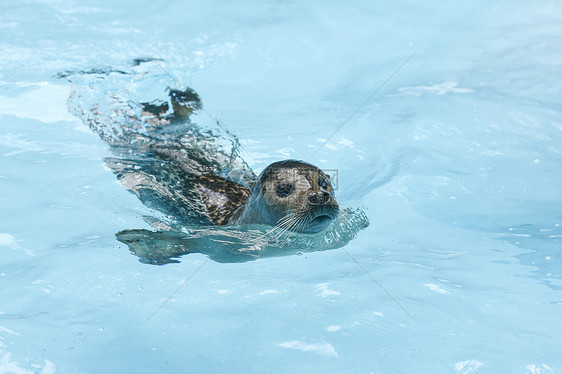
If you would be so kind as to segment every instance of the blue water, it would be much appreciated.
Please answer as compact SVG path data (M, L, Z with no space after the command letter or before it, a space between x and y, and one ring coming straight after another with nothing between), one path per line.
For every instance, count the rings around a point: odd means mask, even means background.
M0 373L202 373L562 373L562 293L561 248L562 150L562 4L556 1L434 2L239 1L229 2L98 1L85 5L75 0L2 2L0 15ZM208 112L241 139L247 163L256 171L279 159L298 158L338 172L338 200L346 206L364 208L371 224L343 248L238 263L217 263L203 254L190 254L166 266L145 265L114 237L121 229L150 229L147 218L159 216L122 187L102 160L111 155L108 145L68 111L69 81L56 77L60 72L123 67L138 57L163 58L162 82L188 84L199 93ZM317 152L313 151L392 75L374 97Z

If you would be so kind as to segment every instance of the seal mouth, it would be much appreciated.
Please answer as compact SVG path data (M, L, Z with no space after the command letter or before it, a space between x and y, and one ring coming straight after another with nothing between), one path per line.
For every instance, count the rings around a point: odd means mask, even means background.
M313 219L304 226L302 232L307 233L317 233L323 230L332 222L335 217L329 214L319 214Z
M333 219L332 217L326 214L322 214L324 215L320 215L314 218L309 224L324 224L332 221Z

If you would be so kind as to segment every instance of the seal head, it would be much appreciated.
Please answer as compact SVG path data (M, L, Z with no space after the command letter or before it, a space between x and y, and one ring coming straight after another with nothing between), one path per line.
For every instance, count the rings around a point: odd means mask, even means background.
M305 233L316 233L325 229L336 217L339 211L339 206L334 197L334 192L328 175L315 166L305 162L296 160L286 160L271 164L260 175L246 204L238 209L230 219L229 224L266 224L278 227L283 230Z

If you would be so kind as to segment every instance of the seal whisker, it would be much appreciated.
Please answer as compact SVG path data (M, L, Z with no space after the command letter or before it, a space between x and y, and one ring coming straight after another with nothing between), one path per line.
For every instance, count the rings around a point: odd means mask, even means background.
M306 212L302 211L298 216L298 219L295 220L294 226L292 231L298 232L302 229L307 221L310 221L310 211ZM287 240L289 239L288 237Z
M291 219L287 220L284 224L279 226L283 229L275 238L275 240L277 240L288 231L293 231L296 227L300 218L300 216L295 214L296 215L292 215Z
M298 213L296 213L291 211L288 213L277 222L276 227L283 227L287 225L291 225L298 217Z
M289 211L291 212L288 213L277 222L276 226L281 226L286 223L290 222L295 219L296 219L296 215L299 213Z
M292 227L294 224L294 222L292 222L281 228L280 232L277 233L274 238L275 241L279 240L279 238L292 228Z
M266 237L270 235L277 230L282 229L281 233L276 237L278 237L281 235L291 227L293 223L292 220L296 219L295 218L292 214L289 213L280 219L276 225L270 230L269 230L254 240L257 240Z
M278 223L269 230L266 232L253 239L252 238L252 243L254 243L261 239L266 237L271 234L278 229L290 224L290 219L294 218L290 211L278 221Z
M302 219L304 217L300 216L297 216L290 227L286 228L281 234L277 236L276 240L278 240L284 235L288 232L288 236L286 236L282 242L278 244L284 247L291 237L295 235L298 230L299 223Z
M308 211L303 209L299 209L301 210L294 211L290 213L291 217L288 221L289 221L285 228L276 238L278 241L280 237L288 231L290 231L289 237L293 235L295 232L300 231L301 225L306 218Z
M304 227L304 225L312 220L312 211L308 211L307 213L303 215L301 219L299 220L298 224L302 226L300 227Z
M280 227L278 226L274 226L269 230L262 234L252 239L251 242L253 244L257 244L257 242L261 239L265 238L270 235Z

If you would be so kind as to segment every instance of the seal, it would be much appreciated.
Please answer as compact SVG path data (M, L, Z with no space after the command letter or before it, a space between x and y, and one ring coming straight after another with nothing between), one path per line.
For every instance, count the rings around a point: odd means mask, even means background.
M97 101L89 106L83 106L81 99L85 94L76 93L73 97L77 106L73 111L82 116L83 121L111 146L115 157L104 158L105 163L116 175L122 186L136 195L147 207L158 210L166 215L164 225L200 226L260 224L274 226L282 230L306 233L315 233L324 230L338 214L339 209L329 177L317 167L304 161L292 160L279 161L270 165L257 177L240 155L241 147L237 138L217 123L220 128L202 127L191 121L191 116L204 109L199 96L191 87L180 89L167 88L168 96L166 100L156 99L151 102L130 102L117 99L110 101L107 106L114 109L107 113L100 110Z
M151 212L142 216L152 229L127 229L116 233L117 239L128 246L141 262L160 265L178 261L177 257L190 253L201 253L218 262L243 262L265 257L282 256L308 251L324 250L342 247L356 236L359 231L368 226L367 216L359 209L341 208L335 198L333 184L328 175L315 166L300 160L286 160L273 163L257 176L242 156L243 149L238 138L205 110L197 92L188 87L166 88L150 100L144 100L162 81L161 73L151 73L153 59L135 59L132 69L99 69L61 73L59 77L69 79L72 89L68 101L68 109L109 145L111 154L104 158L105 165L113 172L123 187L137 197Z
M285 160L270 164L260 175L254 185L251 192L246 187L237 185L233 182L222 180L216 176L208 176L199 179L199 189L202 199L213 222L218 225L234 225L263 224L277 227L285 231L292 231L302 233L317 233L324 230L337 216L339 212L339 206L334 196L334 191L329 176L316 166L300 160Z

